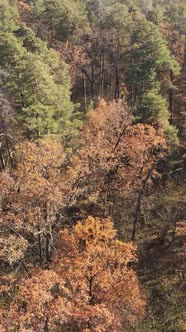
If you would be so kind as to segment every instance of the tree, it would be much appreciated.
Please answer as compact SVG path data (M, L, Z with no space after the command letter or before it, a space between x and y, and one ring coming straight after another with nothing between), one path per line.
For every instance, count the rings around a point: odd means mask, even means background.
M89 29L86 29L79 34L73 42L74 42L82 47L84 57L79 58L76 64L76 68L82 75L84 88L82 91L78 90L80 95L82 92L87 95L89 102L91 100L96 104L98 97L103 97L110 100L114 99L119 99L122 94L121 89L123 83L124 59L130 37L130 30L132 23L132 18L127 4L119 2L112 3L112 2L108 0L106 1L85 1L89 25ZM75 87L75 93L80 83L77 78L77 88Z
M65 181L63 176L60 171L60 166L64 158L64 153L60 143L52 141L42 141L36 144L29 142L25 142L16 146L16 170L6 170L0 174L0 179L2 188L1 205L1 215L2 219L1 224L2 234L0 239L1 243L0 255L2 263L9 264L12 268L17 264L23 264L25 269L24 259L30 254L37 261L41 263L50 261L54 234L57 227L59 209L63 207L67 193L65 189Z
M163 98L157 88L153 88L151 89L146 91L143 95L142 99L141 104L139 107L139 112L141 115L141 120L145 123L149 123L153 125L159 125L164 127L167 123L168 117L169 119L168 108L168 104L165 98Z
M65 138L73 109L73 105L70 100L70 81L67 66L59 57L56 52L48 49L45 43L37 39L31 30L24 26L13 33L1 33L0 49L1 55L1 59L0 63L2 71L2 79L8 91L13 94L13 98L16 109L17 119L19 120L20 126L24 134L29 138L33 138L37 139L46 135L50 135L61 134ZM14 34L17 34L17 39Z
M0 30L5 32L6 31L12 31L16 26L16 21L18 18L18 13L16 5L16 1L12 0L13 1L5 0L1 0L0 3Z
M69 200L69 207L76 205L84 206L85 212L90 208L91 212L94 206L95 212L104 215L112 215L116 206L120 200L128 202L127 206L130 205L133 211L137 208L137 214L135 218L135 227L139 216L141 212L140 208L142 196L144 195L146 186L149 182L159 160L165 156L168 148L165 135L161 129L156 129L150 125L140 124L133 125L130 114L123 103L114 103L106 104L102 99L96 111L90 113L89 117L82 130L82 134L80 142L81 146L77 154L74 158L68 176L71 178L73 191ZM134 208L134 202L137 202L140 196L140 202ZM116 214L114 219L117 220L118 211L116 207ZM132 215L130 215L129 219L131 224ZM124 207L124 203L122 203L122 210Z
M14 107L10 101L10 96L5 92L3 88L1 88L0 97L0 107L1 111L0 116L0 170L2 170L9 166L13 167L14 168L15 167L14 152L14 146L15 144L18 140L20 136L18 132L17 131L17 127L18 125L16 120Z
M171 70L174 75L179 74L179 66L174 57L170 53L167 44L158 28L151 22L141 21L135 28L132 38L131 52L129 54L129 62L130 62L127 73L127 81L130 87L129 89L130 93L130 102L135 111L137 108L137 113L142 119L146 119L147 114L142 114L143 106L140 110L141 103L144 103L144 97L147 103L147 94L154 95L153 99L157 101L157 105L155 101L154 107L157 108L157 112L156 117L158 117L158 108L160 110L162 106L159 108L159 104L166 103L166 98L163 102L162 95L166 97L167 91L171 84L169 74ZM167 120L170 117L167 112ZM148 108L152 108L150 104Z
M77 29L82 29L84 24L86 24L86 16L85 7L81 1L71 1L70 5L69 2L65 0L58 0L52 1L44 0L33 0L28 3L30 3L31 11L27 17L27 21L29 25L33 26L36 33L49 43L50 47L60 42L64 42L72 36Z
M98 218L88 217L84 222L80 222L70 230L64 229L60 234L60 241L59 248L51 267L50 270L36 270L31 278L25 280L21 280L18 284L19 289L17 293L10 304L9 313L5 317L1 311L1 316L3 324L2 331L6 331L6 327L11 331L16 327L18 332L29 331L61 331L66 325L70 331L94 331L104 332L110 329L116 331L129 331L130 327L135 325L138 320L143 317L144 309L144 301L141 296L140 290L136 276L129 264L136 259L134 252L134 247L129 243L123 243L117 240L116 232L113 228L113 223L108 219L102 220Z

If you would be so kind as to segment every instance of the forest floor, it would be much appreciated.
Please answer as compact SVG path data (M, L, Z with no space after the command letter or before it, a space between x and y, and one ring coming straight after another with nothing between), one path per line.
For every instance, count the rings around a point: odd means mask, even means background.
M180 221L177 225L174 241L170 243L163 242L156 238L148 238L139 245L139 260L138 271L139 279L143 287L147 297L147 314L144 322L140 326L136 331L171 332L182 332L186 331L186 249L186 225L185 221Z

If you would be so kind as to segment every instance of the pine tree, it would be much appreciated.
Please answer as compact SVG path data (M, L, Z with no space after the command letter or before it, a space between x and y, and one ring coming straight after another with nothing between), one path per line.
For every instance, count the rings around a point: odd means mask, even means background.
M129 100L133 109L135 114L140 117L143 122L152 123L161 123L162 126L167 125L168 121L171 116L168 111L168 105L167 100L170 87L174 88L170 79L170 71L176 75L179 73L179 65L176 60L171 54L167 46L167 44L158 28L153 23L145 21L143 21L136 25L132 38L131 50L128 56L130 64L129 65L126 76L130 93Z
M2 70L2 79L9 92L13 94L13 98L16 106L17 114L22 130L29 138L38 138L44 135L60 134L65 137L66 129L70 120L71 114L73 110L73 106L70 100L70 79L68 75L68 67L59 57L56 52L48 49L45 44L35 37L33 32L29 29L23 28L18 30L13 33L1 33L0 49L1 57L0 63Z
M16 26L16 21L18 18L18 13L17 9L16 2L15 0L9 1L11 0L0 0L0 31L12 31Z

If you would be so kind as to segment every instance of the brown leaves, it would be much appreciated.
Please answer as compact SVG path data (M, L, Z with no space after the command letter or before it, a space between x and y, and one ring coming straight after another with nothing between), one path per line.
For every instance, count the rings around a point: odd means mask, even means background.
M37 251L40 252L40 262L47 255L49 260L49 254L52 237L52 228L56 221L56 215L60 207L62 207L65 201L65 191L68 190L65 186L64 176L60 173L60 166L63 161L64 157L63 149L59 143L51 141L41 141L37 144L29 142L20 143L16 148L17 164L16 170L10 172L5 171L0 174L0 179L2 187L1 206L1 228L3 231L3 236L0 240L2 247L0 254L2 259L6 262L13 263L22 258L29 247L30 235L32 235L31 242L36 241L40 241ZM46 242L48 253L45 255L43 251Z
M74 181L74 191L72 195L70 204L74 204L78 198L91 202L95 202L102 198L108 197L109 191L114 190L121 191L128 190L128 194L133 192L138 189L152 165L164 155L167 148L165 139L162 130L156 130L153 126L140 124L132 125L130 115L123 103L114 103L106 104L102 99L96 111L90 113L88 120L82 131L81 142L81 147L78 154L74 159L74 165L73 172L70 168L69 174Z
M47 321L48 327L51 328L57 314L58 319L63 319L68 312L68 305L66 302L65 298L61 298L68 293L68 290L64 288L64 283L63 279L58 276L54 271L44 270L38 270L36 269L32 278L30 279L22 280L19 286L19 290L16 296L12 301L7 319L7 323L10 329L17 327L17 330L22 332L25 331L43 331ZM59 292L61 295L60 301L58 301Z
M4 322L3 332L6 331L5 326L8 326L8 331L13 331L15 327L18 332L29 331L35 332L42 331L47 327L47 331L53 332L59 327L68 324L73 331L92 331L105 332L109 330L116 331L128 331L128 326L134 324L143 316L144 302L141 297L137 279L133 270L128 267L128 263L135 259L134 248L130 243L122 243L116 239L116 232L110 219L101 220L97 218L89 217L82 223L78 223L73 227L71 231L65 230L61 232L61 240L58 251L50 270L35 269L31 278L20 280L17 285L19 289L12 300L8 314L6 315L1 311L1 316Z
M119 326L124 326L129 322L135 322L137 318L142 315L144 303L141 298L136 276L132 270L127 267L130 261L135 260L134 247L130 244L122 243L116 239L116 232L110 219L102 220L98 218L89 217L82 223L78 222L71 233L66 230L61 233L61 242L58 256L54 263L58 270L58 273L68 279L68 286L72 291L75 306L73 309L74 315L78 315L78 321L82 323L82 328L88 324L91 331L108 331L108 328L120 330ZM122 311L127 313L123 319ZM84 314L82 318L82 310Z

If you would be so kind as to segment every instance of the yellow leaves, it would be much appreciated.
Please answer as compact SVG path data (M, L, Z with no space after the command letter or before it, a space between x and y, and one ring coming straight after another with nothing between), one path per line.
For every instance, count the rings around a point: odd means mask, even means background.
M20 10L25 11L30 11L31 9L31 7L26 3L22 1L18 1L18 6Z
M89 216L85 221L84 223L78 222L76 226L74 228L74 235L79 239L83 239L89 241L87 242L95 241L99 242L100 241L104 241L104 240L108 241L115 238L116 234L116 232L113 228L113 222L108 218L103 220Z
M20 236L18 237L14 235L11 234L7 237L1 237L0 240L0 259L7 262L11 265L12 265L22 259L28 247L28 242L24 238Z

